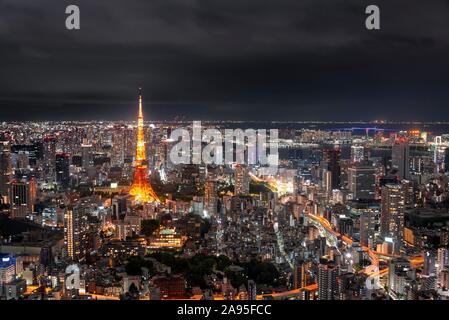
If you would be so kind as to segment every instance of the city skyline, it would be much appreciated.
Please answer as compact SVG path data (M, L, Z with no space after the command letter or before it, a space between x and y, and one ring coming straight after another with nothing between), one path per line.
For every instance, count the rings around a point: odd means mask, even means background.
M437 125L429 125L426 130L359 128L352 130L291 127L270 130L269 155L276 155L276 171L265 165L257 152L257 163L252 161L257 140L246 131L247 138L223 147L231 162L210 162L210 152L221 154L223 141L203 146L205 133L198 122L184 129L181 142L171 136L179 127L177 123L145 124L143 120L143 100L140 92L134 109L139 111L137 124L100 122L0 123L0 298L10 300L251 300L387 300L448 299L449 277L449 135L446 127L441 135L435 133ZM224 122L214 124L214 135L240 132ZM248 161L241 161L237 155L247 155ZM178 156L187 157L179 163Z
M376 0L376 4L360 0L134 0L120 1L0 0L0 300L60 301L64 309L74 299L94 306L96 300L115 300L114 307L130 300L150 301L145 308L187 317L260 316L278 315L283 306L272 301L279 300L294 307L311 305L316 315L324 316L312 301L336 301L449 300L449 0L433 0L430 4L417 0ZM324 308L336 313L344 307ZM61 315L50 306L51 314Z
M135 88L141 86L146 90L146 118L157 120L185 119L192 120L378 120L449 120L448 102L449 65L447 61L448 37L447 1L439 0L427 4L417 1L391 3L383 0L377 2L381 10L381 30L365 30L365 5L359 1L269 1L262 4L251 1L199 1L144 2L135 0L126 2L110 1L106 4L93 4L88 1L78 1L81 13L81 30L69 31L64 28L66 3L46 0L35 3L2 0L0 4L0 69L0 104L3 121L20 120L133 120L133 99Z

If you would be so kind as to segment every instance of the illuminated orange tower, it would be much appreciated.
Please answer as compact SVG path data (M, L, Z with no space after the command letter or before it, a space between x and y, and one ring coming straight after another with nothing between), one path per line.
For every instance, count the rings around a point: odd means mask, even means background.
M133 183L130 190L130 194L135 197L135 200L138 201L150 203L155 202L160 202L158 197L152 188L148 180L148 169L147 165L145 148L144 127L144 123L142 107L142 95L140 87L139 89L139 110L138 121L137 140L136 155L135 164L135 170Z

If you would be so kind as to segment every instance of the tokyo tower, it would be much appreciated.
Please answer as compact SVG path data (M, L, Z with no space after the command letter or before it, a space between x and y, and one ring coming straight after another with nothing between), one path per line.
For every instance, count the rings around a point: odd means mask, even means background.
M137 135L137 143L136 152L135 167L134 178L133 183L130 190L130 195L134 196L136 201L151 203L156 202L160 202L158 197L152 188L148 180L148 171L145 148L144 127L144 121L142 107L142 95L140 87L138 96L139 104L138 126Z

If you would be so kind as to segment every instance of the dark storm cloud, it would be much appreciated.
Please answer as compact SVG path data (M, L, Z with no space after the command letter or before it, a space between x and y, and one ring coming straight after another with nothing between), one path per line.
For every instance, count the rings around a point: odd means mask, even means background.
M371 119L378 118L432 120L449 119L449 62L449 0L417 1L374 1L381 9L381 31L367 31L364 27L365 7L372 2L361 0L151 0L66 1L54 0L31 1L25 0L0 0L0 120L23 119L130 119L134 116L136 87L143 85L148 116L155 119L169 119L176 117L203 119L301 120L316 119ZM76 3L81 9L81 31L65 31L65 6Z

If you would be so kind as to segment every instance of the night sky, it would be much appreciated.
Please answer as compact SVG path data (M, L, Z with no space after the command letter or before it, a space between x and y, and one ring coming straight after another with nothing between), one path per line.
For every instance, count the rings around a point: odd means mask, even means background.
M38 0L0 0L0 121L19 120L129 120L135 117L137 87L143 86L146 119L277 120L424 120L449 120L449 0L267 0ZM81 31L65 30L65 7L70 4L79 5L81 12ZM376 3L381 9L381 31L365 30L365 7Z

